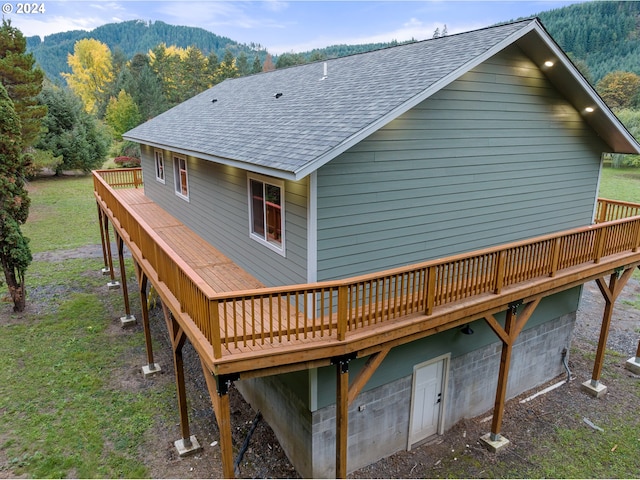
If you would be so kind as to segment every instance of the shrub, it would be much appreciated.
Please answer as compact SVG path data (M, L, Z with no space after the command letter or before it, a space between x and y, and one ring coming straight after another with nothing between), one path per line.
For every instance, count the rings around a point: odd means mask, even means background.
M118 168L131 168L140 167L140 158L133 157L127 156L119 156L113 159Z

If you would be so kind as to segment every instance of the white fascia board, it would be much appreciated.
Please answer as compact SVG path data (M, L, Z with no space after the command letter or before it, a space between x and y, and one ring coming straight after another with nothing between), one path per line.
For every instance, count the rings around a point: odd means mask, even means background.
M295 172L296 178L302 178L321 167L362 140L445 87L469 71L493 56L532 30L536 28L537 21L533 20L530 23L492 47L483 54L476 57L433 84L422 92L407 101L347 139L337 146Z
M158 142L154 142L138 138L124 134L123 139L157 148L217 163L237 168L242 170L286 180L296 181L303 177L298 177L292 172L271 168L231 159L215 156L170 145L162 144Z

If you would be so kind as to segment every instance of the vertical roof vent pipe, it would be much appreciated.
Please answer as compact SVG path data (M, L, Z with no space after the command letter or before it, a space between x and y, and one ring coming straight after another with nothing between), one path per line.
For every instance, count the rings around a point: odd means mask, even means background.
M327 78L328 74L328 65L326 61L323 64L323 77L319 80L324 80Z

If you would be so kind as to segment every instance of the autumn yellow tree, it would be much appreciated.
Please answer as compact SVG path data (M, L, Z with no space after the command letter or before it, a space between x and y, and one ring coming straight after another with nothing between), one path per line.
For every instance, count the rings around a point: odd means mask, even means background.
M634 107L637 102L640 91L640 76L632 72L616 71L604 76L596 85L596 89L608 106L613 109Z
M77 41L74 46L74 53L68 55L68 64L73 72L62 74L73 92L80 97L83 102L85 109L88 113L96 113L99 102L104 101L107 93L109 84L113 80L112 55L107 45L97 40L88 38Z

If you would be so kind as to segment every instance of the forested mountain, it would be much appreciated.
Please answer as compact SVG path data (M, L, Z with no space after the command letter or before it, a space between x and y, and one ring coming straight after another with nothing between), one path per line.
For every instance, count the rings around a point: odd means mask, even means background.
M139 20L107 24L90 31L76 30L44 36L44 42L39 36L27 37L27 50L33 53L38 63L50 79L60 79L60 72L70 72L67 59L69 53L73 53L74 45L79 39L92 38L106 44L114 53L120 51L128 60L138 53L146 54L160 43L184 48L195 46L206 55L214 53L221 59L228 49L236 57L243 51L251 61L257 55L261 61L265 61L266 51L262 46L255 44L240 44L228 38L217 35L201 28L170 25L160 21L150 22Z
M640 1L589 1L531 15L539 17L545 27L556 41L582 69L585 65L589 71L583 72L594 85L608 73L619 70L640 74ZM392 46L395 42L384 44L352 45L336 45L297 54L308 60L323 58L329 58L359 53L377 48ZM433 34L439 36L438 31ZM517 19L504 20L512 21Z
M539 18L556 41L574 60L584 62L590 73L590 80L595 84L608 73L619 70L640 74L640 2L634 1L604 2L587 2L539 13Z
M581 68L586 65L588 79L594 84L611 71L622 70L640 74L640 2L630 1L593 1L537 13L551 35ZM72 52L76 41L85 38L93 38L104 43L114 52L121 51L128 59L136 53L146 53L161 43L185 48L194 45L206 55L213 52L221 59L227 49L236 57L243 51L251 63L256 55L263 63L268 52L260 45L240 44L228 38L219 36L200 28L169 25L163 22L128 21L101 26L90 32L82 31L72 31L46 36L43 42L37 37L28 37L28 50L33 52L39 64L51 79L60 79L59 72L68 72L67 55ZM348 55L390 46L398 42L357 45L336 45L305 52L289 53L273 58L278 68L300 63Z

